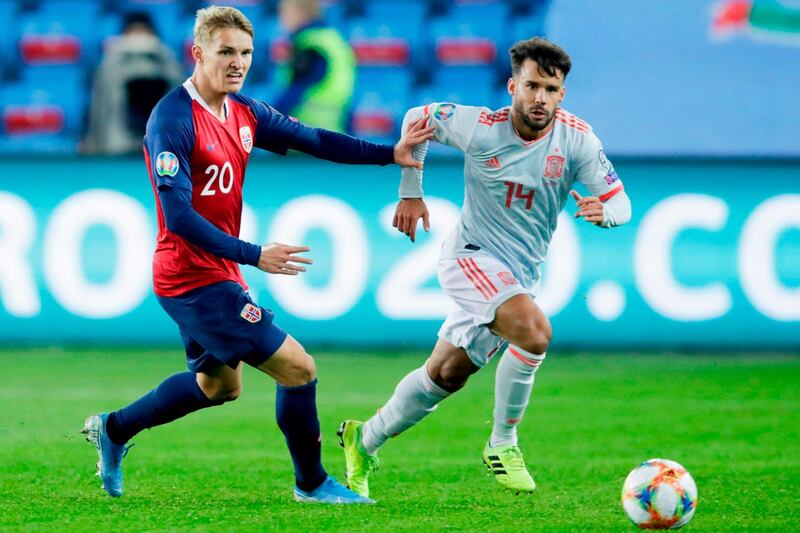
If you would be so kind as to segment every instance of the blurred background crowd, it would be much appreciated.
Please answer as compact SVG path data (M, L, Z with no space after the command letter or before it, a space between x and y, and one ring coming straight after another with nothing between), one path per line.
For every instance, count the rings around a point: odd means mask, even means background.
M734 0L657 2L652 13L643 12L639 1L587 2L568 0L228 0L254 22L256 52L245 92L309 123L382 141L395 139L405 109L432 101L449 101L496 108L509 103L504 84L509 74L507 48L517 40L542 35L562 44L573 56L575 69L568 82L567 108L593 123L602 121L611 153L639 155L692 155L797 156L800 143L787 137L792 121L800 119L794 87L800 68L797 51L800 31L800 3L795 0ZM109 154L138 152L148 112L161 95L186 77L192 70L191 49L194 11L214 2L195 0L0 0L0 153L39 152ZM746 142L736 129L759 128L759 137ZM676 121L681 124L680 134L666 140ZM694 118L707 116L702 129Z
M223 3L236 6L248 16L255 28L255 55L245 92L314 125L387 141L395 137L405 108L425 101L446 100L499 107L506 104L505 82L509 70L506 50L515 40L543 34L548 0L507 0L457 3L439 0L324 0L231 0ZM43 151L113 154L138 152L149 112L160 97L190 74L193 67L190 51L195 10L213 3L189 0L0 0L0 63L2 126L0 130L0 152Z
M796 0L682 0L655 3L651 13L637 0L594 2L564 0L228 0L254 22L256 53L244 91L310 123L386 142L397 138L402 115L409 107L433 101L449 101L495 108L508 104L505 82L509 74L507 48L516 40L543 35L563 46L572 55L575 68L568 80L567 108L601 129L609 153L620 155L798 156L800 147L790 125L800 120L795 87L800 69L800 3ZM138 153L148 112L162 94L190 74L193 65L190 56L194 11L214 2L195 0L0 0L0 153L72 153L103 154ZM739 135L743 129L759 131L755 136Z

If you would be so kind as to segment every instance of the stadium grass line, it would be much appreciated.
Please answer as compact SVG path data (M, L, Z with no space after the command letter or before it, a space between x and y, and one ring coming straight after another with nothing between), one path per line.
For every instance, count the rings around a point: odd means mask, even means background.
M139 434L125 463L126 493L120 500L105 497L93 472L96 455L78 432L86 414L118 407L138 397L166 376L184 369L181 352L177 349L0 349L0 366L11 374L0 389L0 529L34 531L160 530L177 531L386 531L411 529L473 531L633 531L618 501L624 476L639 462L658 455L676 460L688 468L697 481L700 496L697 514L686 531L792 530L800 518L800 445L795 435L800 424L800 358L797 354L727 355L645 353L637 355L553 352L538 375L531 407L520 428L521 443L539 488L531 496L513 496L487 477L479 456L491 427L494 365L474 376L465 390L448 400L422 424L388 443L381 452L382 468L370 484L379 504L355 509L299 505L292 500L290 459L274 420L274 385L251 369L246 369L243 397L232 404L194 414L175 423ZM408 351L371 352L360 348L352 353L311 351L319 362L319 407L324 439L323 455L328 471L342 479L343 459L334 435L341 418L367 418L388 398L400 377L423 362L427 353Z

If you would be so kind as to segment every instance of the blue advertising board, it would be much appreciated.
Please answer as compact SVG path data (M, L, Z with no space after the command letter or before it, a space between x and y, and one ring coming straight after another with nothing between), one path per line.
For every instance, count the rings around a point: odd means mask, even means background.
M544 270L538 301L553 320L555 346L612 347L624 346L800 348L800 165L796 162L765 161L723 162L622 160L616 166L634 206L632 223L606 231L572 218L571 200L562 216ZM252 161L246 181L242 237L252 241L309 244L314 263L307 273L297 277L267 275L251 267L242 267L256 301L276 311L277 323L308 344L430 346L451 304L439 288L435 273L439 244L456 222L463 193L462 165L458 160L431 160L426 166L425 190L431 213L431 231L411 243L391 225L399 174L396 168L343 166L294 155L287 158L265 158ZM152 296L150 263L155 239L154 195L139 159L19 159L5 162L0 179L0 340L7 343L178 343L177 330Z

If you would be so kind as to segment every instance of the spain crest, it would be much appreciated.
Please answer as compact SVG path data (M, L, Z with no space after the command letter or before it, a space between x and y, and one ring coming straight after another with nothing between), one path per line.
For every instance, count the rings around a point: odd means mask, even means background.
M546 161L544 176L552 179L561 178L563 174L564 157L557 155L550 155L552 156L547 156Z
M249 126L242 126L239 130L240 139L243 147L246 152L249 153L251 152L253 145L253 139L251 130Z

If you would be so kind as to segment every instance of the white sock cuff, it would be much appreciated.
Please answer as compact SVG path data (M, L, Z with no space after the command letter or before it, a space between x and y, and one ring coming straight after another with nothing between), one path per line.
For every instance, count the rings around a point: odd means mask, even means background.
M421 385L426 392L444 398L448 397L451 393L443 389L432 380L427 369L428 359L421 368Z
M539 355L526 351L515 345L509 344L506 351L514 358L528 366L535 368L539 367L546 357L546 353Z

